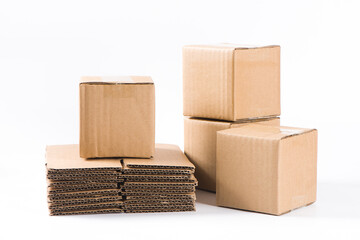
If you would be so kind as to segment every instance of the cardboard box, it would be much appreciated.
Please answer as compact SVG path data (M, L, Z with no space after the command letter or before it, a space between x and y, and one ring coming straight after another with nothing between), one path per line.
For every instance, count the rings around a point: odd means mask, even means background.
M280 46L252 47L245 47L234 45L224 44L222 45L192 45L183 47L183 112L184 116L188 116L215 119L234 121L238 119L272 116L280 116Z
M154 84L150 77L138 77L133 76L129 77L82 77L80 85L80 157L85 158L116 157L127 157L148 158L154 155L155 141L155 91Z
M257 124L253 124L238 128L234 128L217 132L217 170L216 183L217 188L216 201L218 206L228 207L278 215L288 212L292 210L312 203L316 201L317 171L317 130L313 129L305 129L286 127L269 126Z
M196 171L195 175L199 183L198 188L204 190L215 192L216 190L216 131L244 126L250 123L258 123L279 126L281 120L277 117L268 118L250 119L234 122L230 122L210 120L191 118L185 117L184 122L184 150L186 155L189 159L196 167Z

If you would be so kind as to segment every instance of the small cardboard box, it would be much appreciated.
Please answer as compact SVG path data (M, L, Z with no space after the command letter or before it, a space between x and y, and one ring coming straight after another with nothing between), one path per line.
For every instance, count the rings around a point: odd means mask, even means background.
M238 128L234 128L217 132L217 168L216 185L217 189L216 200L218 206L228 207L278 215L288 212L292 210L312 203L316 201L317 173L317 130L313 129L305 129L286 127L269 126L257 124L253 124Z
M199 183L197 188L204 190L215 192L216 190L216 131L244 126L250 123L255 123L279 126L281 120L277 117L253 119L249 119L235 122L230 122L211 120L192 118L184 117L184 152L189 159L196 167L196 177Z
M116 157L126 157L149 158L154 155L155 147L155 91L154 84L150 77L139 77L132 76L130 77L83 77L80 84L80 157L85 158Z
M238 119L242 119L280 115L280 46L252 47L243 47L224 44L211 46L203 45L192 45L183 47L183 115L187 116L234 121Z

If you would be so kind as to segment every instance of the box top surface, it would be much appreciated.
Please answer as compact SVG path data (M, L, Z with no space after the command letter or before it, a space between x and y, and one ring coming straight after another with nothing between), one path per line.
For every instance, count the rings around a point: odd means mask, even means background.
M146 76L85 76L81 78L80 83L81 84L114 84L112 85L121 84L154 84L151 78L152 77Z
M217 49L215 48L222 49L234 50L247 49L266 48L279 47L281 46L277 45L268 45L260 46L241 44L223 43L219 43L221 44L215 44L197 45L187 45L183 47L186 48L208 48Z
M122 167L120 159L113 158L91 159L80 158L79 151L79 144L74 144L72 145L52 145L46 147L46 160L48 169L109 169L107 168L116 169L121 169Z
M194 169L195 167L187 158L185 155L177 145L167 144L155 144L155 153L153 158L147 159L125 158L123 160L125 167L130 168L167 168L171 169L173 168L190 169Z
M224 130L217 132L220 134L238 136L254 138L258 138L274 140L280 140L285 138L294 136L302 134L316 130L314 129L308 129L291 127L277 126L272 126L257 124L253 124L251 125L247 125L240 128L233 128Z

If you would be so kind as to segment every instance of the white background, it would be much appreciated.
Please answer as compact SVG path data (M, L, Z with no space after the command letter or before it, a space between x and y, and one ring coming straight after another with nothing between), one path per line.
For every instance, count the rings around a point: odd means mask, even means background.
M73 1L6 1L0 0L0 135L0 207L0 239L23 238L80 238L96 239L108 237L121 239L136 238L162 238L169 239L202 238L215 239L228 238L269 237L302 239L312 237L342 239L360 237L360 159L359 155L360 117L360 67L359 4L355 1L217 1ZM278 44L282 46L281 69L282 125L317 128L319 132L318 191L318 201L313 205L279 217L215 207L215 194L198 191L197 212L192 213L105 215L58 217L49 217L47 212L44 149L47 144L77 143L79 135L78 81L82 75L151 75L156 84L156 142L179 144L183 148L182 83L182 66L181 47L186 44L220 43L222 42L249 44Z

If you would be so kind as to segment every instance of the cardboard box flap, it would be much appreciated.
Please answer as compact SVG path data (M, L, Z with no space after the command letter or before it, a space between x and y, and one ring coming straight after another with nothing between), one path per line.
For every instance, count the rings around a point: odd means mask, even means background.
M81 84L154 84L154 83L151 78L152 77L146 76L101 76L103 77L97 76L85 76L81 78L80 83Z
M72 145L55 145L46 147L46 159L47 165L46 165L48 169L81 169L102 170L106 169L111 170L121 170L122 166L120 160L115 158L92 159L88 159L80 158L79 151L79 144L74 144Z
M220 131L217 133L221 134L240 135L244 137L251 137L267 139L272 140L280 140L285 138L302 134L316 130L314 129L309 129L289 127L277 126L271 126L259 124L250 124L252 125L247 125L240 128L233 128L225 130Z
M198 48L212 48L227 49L231 49L235 50L242 49L247 49L262 48L266 48L279 47L279 45L264 45L266 46L254 45L239 44L225 43L220 43L218 44L199 45L187 45L183 47L186 48L193 48L191 47Z
M143 159L129 158L123 159L124 166L128 168L153 168L160 169L158 168L173 169L185 169L192 170L196 168L187 158L181 150L177 145L165 144L156 144L154 157L150 159Z

